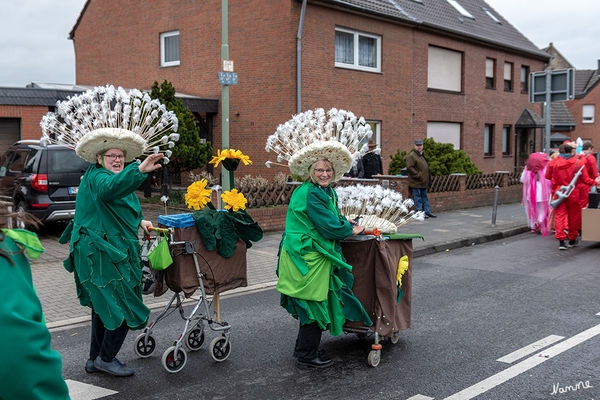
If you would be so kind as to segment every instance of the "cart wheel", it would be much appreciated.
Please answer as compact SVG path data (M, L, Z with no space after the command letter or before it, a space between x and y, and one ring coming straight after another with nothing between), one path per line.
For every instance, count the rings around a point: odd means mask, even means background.
M199 350L204 342L205 337L203 328L196 327L187 333L185 337L185 342L187 346L191 351L195 351Z
M162 363L163 367L167 372L172 373L176 373L182 370L186 364L187 360L187 355L185 351L181 347L175 356L175 346L170 346L163 354L162 359Z
M144 358L149 358L154 351L156 347L156 343L154 338L149 334L145 342L145 333L141 333L143 334L138 335L134 342L134 351L139 357Z
M400 336L400 332L394 332L391 337L390 340L391 343L393 344L397 344L399 340Z
M222 337L217 337L212 340L210 344L209 349L211 355L214 360L218 362L221 362L226 360L230 354L231 350L231 346L230 341L227 341L225 337L221 336ZM226 341L228 343L225 345Z
M380 361L380 355L381 351L379 350L373 350L369 352L368 359L368 364L373 367L377 367L379 365Z

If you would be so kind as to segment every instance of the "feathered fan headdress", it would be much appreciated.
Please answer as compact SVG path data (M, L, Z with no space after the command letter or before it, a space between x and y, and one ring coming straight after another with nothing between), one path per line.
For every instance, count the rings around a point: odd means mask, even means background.
M96 87L76 96L57 102L56 113L51 112L44 116L40 124L43 132L42 141L60 144L75 149L77 155L91 163L96 163L96 155L114 147L123 150L125 154L125 161L129 162L141 156L164 151L166 155L163 162L168 164L171 151L179 137L177 133L178 123L176 115L157 100L137 89L127 91L120 87L116 89L108 85L104 87Z
M364 226L368 229L376 228L385 233L395 233L399 227L413 220L424 221L424 212L421 211L409 210L414 204L413 199L403 199L402 194L393 190L385 189L379 185L374 186L356 185L351 186L337 187L335 189L338 196L338 205L341 214L351 219L358 219L358 224Z
M278 163L287 160L291 173L304 179L309 178L309 169L313 163L321 159L327 159L332 163L335 171L334 180L339 180L368 149L366 142L372 135L371 127L365 121L363 117L358 118L351 112L333 108L326 113L321 107L295 115L287 122L278 126L276 132L267 138L266 151L272 150L278 154ZM359 149L361 143L365 144Z

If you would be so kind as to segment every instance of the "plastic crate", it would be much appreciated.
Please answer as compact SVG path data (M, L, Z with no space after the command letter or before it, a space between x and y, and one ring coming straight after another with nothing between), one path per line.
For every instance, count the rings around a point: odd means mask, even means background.
M177 228L185 228L195 226L195 221L193 218L191 213L182 213L184 214L164 215L158 215L158 223L168 227Z

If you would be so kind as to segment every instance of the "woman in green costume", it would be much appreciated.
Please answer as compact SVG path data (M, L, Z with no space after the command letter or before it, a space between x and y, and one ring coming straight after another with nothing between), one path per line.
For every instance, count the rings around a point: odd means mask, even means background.
M42 254L43 248L36 234L25 230L0 229L0 291L2 298L0 305L0 352L2 359L0 366L0 397L4 400L39 399L69 399L68 388L62 376L62 363L60 355L51 348L51 336L45 324L41 304L33 286L30 265L26 256L36 259ZM0 211L0 221L4 221L7 216ZM6 204L0 204L0 210L3 210Z
M97 163L88 168L81 181L77 196L75 216L59 240L62 244L70 240L70 256L63 264L67 270L74 273L77 292L81 305L90 307L92 311L91 343L89 356L84 369L89 373L100 370L116 376L130 376L135 372L116 358L129 329L140 329L146 326L150 311L142 301L141 279L142 273L138 228L146 229L152 226L152 222L143 220L139 200L134 192L144 182L148 173L160 167L157 163L164 157L162 153L150 155L141 163L133 162L124 167L126 155L117 142L111 142L112 148L102 150L97 156Z
M326 159L319 159L307 170L311 177L294 191L288 208L284 235L282 240L279 258L277 291L281 292L281 305L295 318L299 320L300 326L294 352L299 366L321 368L331 366L333 361L319 351L322 330L329 330L331 335L340 335L346 319L363 322L368 326L373 324L360 303L354 296L351 290L353 284L352 267L346 263L341 252L339 241L347 237L361 233L365 229L339 215L335 192L330 185L334 177L341 176L344 172L337 174L332 163Z

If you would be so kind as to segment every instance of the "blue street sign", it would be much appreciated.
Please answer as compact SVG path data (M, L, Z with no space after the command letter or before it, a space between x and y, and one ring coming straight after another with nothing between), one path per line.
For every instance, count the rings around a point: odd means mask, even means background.
M237 85L238 83L238 77L237 73L233 72L220 72L218 73L219 79L219 84L222 85Z

